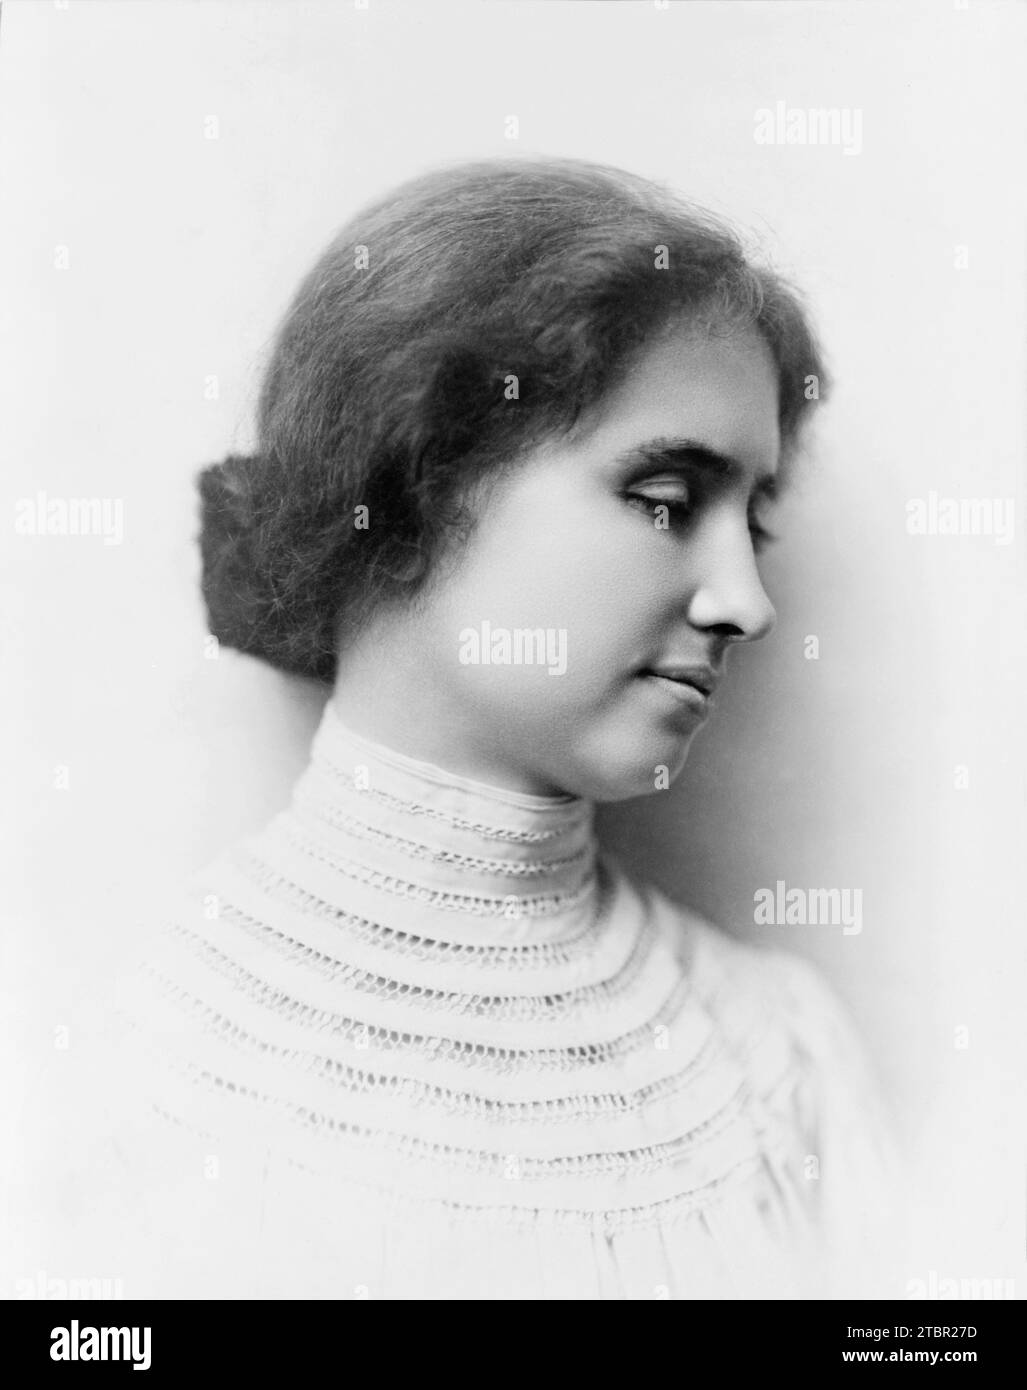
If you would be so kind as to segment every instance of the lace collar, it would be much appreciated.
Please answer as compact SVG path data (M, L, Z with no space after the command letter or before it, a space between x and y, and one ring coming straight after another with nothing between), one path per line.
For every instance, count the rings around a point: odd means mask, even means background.
M509 942L557 940L578 933L598 912L599 888L593 802L574 796L536 796L497 788L419 761L356 733L342 722L332 701L328 703L312 744L310 762L296 785L286 821L294 817L319 848L322 861L341 872L340 890L353 882L428 908L435 923L452 922L451 940L464 939L468 926L481 937Z

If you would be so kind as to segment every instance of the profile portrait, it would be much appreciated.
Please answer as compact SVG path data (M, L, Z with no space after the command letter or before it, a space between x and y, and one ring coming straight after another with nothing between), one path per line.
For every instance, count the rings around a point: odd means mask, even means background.
M119 383L94 409L71 393L35 455L27 442L15 527L34 603L58 597L45 644L26 620L26 650L56 675L39 692L24 763L49 847L18 919L24 925L26 1129L13 1297L47 1297L87 1275L101 1291L85 1297L240 1300L862 1300L927 1297L947 1279L1007 1296L1013 1182L971 1183L986 1152L999 1164L997 1095L1004 1086L1006 980L985 979L960 943L978 890L982 956L993 961L1016 819L1009 771L968 678L948 690L949 645L1001 621L1020 544L1005 463L971 476L966 431L1009 444L1011 414L974 414L971 341L1012 342L1007 311L938 203L898 114L899 57L881 59L875 7L95 5L87 17L16 10L5 41L56 53L54 80L91 56L148 113L141 178L155 200L116 257L112 229L91 217L61 233L67 267L51 310L64 335L74 387L98 403L101 362L118 362ZM972 17L905 12L898 29L939 58L924 100L938 101L957 49L970 41L982 83L993 39ZM199 65L181 92L111 65L134 39ZM89 153L68 134L69 180L76 148L101 187L106 106L90 97ZM926 371L931 343L950 330L959 360ZM553 78L589 41L603 61ZM962 177L966 150L955 141L938 157ZM836 100L803 95L815 69Z

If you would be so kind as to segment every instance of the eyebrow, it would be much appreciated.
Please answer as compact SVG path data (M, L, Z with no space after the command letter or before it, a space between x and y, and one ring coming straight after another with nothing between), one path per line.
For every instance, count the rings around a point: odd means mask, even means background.
M698 441L685 438L659 437L635 446L622 455L617 462L632 469L642 467L697 470L705 471L725 481L735 480L745 475L746 470L737 459ZM778 473L760 473L754 482L753 493L772 499L780 494L783 480Z

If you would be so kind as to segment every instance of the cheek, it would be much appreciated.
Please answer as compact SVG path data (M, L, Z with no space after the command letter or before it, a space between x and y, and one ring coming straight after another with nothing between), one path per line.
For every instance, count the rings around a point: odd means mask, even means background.
M563 628L585 648L603 648L630 640L633 630L650 621L666 589L662 566L653 559L660 546L649 537L592 525L584 515L577 521L566 519L560 527L551 524L528 533L507 533L500 543L478 553L460 576L447 605L473 625L485 619L505 627Z
M597 661L610 656L626 658L630 664L640 648L647 648L666 625L675 607L674 595L682 580L681 552L666 536L656 535L633 514L619 514L616 518L568 529L559 546L542 559L552 593L554 611L562 611L580 659L587 664L590 656Z
M664 538L654 536L635 517L604 506L587 511L581 508L552 509L544 520L531 515L528 525L496 522L467 554L448 587L436 616L436 654L455 657L461 632L489 630L543 629L549 644L546 663L454 662L452 670L465 696L506 711L518 726L541 711L551 718L618 700L623 694L625 676L649 655L668 618L675 555Z

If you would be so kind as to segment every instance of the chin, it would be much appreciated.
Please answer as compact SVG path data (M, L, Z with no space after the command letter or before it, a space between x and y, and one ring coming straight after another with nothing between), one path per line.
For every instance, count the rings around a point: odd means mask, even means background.
M654 794L669 789L684 768L691 743L691 735L686 738L655 738L633 748L625 742L607 754L578 764L564 788L566 792L598 802L616 802Z

